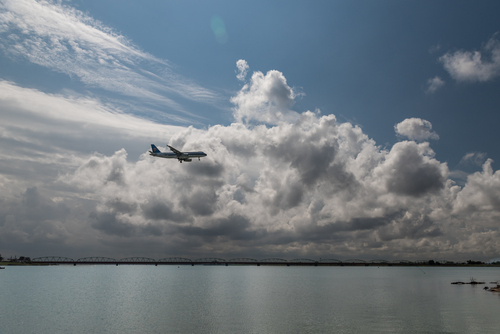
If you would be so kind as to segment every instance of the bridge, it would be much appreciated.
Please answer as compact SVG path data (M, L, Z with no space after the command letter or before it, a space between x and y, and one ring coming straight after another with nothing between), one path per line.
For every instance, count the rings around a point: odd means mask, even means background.
M372 260L352 259L342 261L337 259L321 259L317 260L305 258L300 258L289 260L278 258L266 258L261 260L250 258L235 258L228 260L220 258L205 258L193 259L178 257L163 258L158 260L146 257L129 257L120 259L116 259L107 257L86 257L75 259L57 256L46 256L42 257L33 258L31 262L36 264L57 265L117 265L182 265L218 265L227 266L231 265L276 266L390 266L395 265L399 266L418 265L423 264L420 262L413 262L405 260L399 260L389 261L381 259Z

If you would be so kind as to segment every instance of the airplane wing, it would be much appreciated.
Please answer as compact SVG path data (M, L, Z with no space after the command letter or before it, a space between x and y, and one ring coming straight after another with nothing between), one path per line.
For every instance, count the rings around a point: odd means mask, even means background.
M182 154L183 153L169 145L167 145L172 151L173 152L178 156L181 156Z

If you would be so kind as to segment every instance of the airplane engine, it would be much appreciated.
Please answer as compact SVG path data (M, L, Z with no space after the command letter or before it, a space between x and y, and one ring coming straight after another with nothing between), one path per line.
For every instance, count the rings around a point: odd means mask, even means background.
M184 161L189 162L193 161L192 160L190 157L189 159L185 159Z

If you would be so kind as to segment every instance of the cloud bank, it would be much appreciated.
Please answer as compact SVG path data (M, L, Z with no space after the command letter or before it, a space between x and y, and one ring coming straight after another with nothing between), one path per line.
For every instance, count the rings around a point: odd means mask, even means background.
M157 125L140 132L112 154L79 149L80 137L93 136L105 143L109 138L124 139L149 122L107 110L95 99L76 104L68 96L50 95L4 82L0 103L10 109L1 128L3 148L0 183L7 192L2 193L0 201L0 239L3 251L29 251L29 256L59 255L80 257L94 255L117 257L142 256L161 258L170 256L203 257L308 257L413 259L430 258L462 259L469 256L488 258L500 252L498 221L500 213L500 174L492 169L492 160L485 161L482 171L469 175L463 188L450 181L448 165L437 160L428 140L438 138L429 121L415 118L405 120L395 126L396 134L410 139L398 142L389 148L381 148L359 126L339 122L334 115L321 116L309 111L299 113L291 110L296 95L281 72L273 70L266 73L254 72L250 80L233 98L235 122L228 126L216 125L206 129L178 128ZM170 145L182 150L203 150L209 155L200 161L180 164L176 161L153 158L146 153L150 129L158 132L154 136L168 136ZM72 107L73 119L67 119L64 112L53 112L43 105ZM144 148L139 158L130 158L128 152L137 140ZM55 138L49 135L53 123L63 125ZM108 135L97 135L100 119L107 128ZM16 118L17 111L29 114L25 123Z

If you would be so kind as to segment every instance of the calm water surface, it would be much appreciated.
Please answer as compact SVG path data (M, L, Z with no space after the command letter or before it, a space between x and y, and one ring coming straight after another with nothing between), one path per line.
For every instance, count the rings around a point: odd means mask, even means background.
M333 267L179 266L102 266L8 267L0 272L0 334L23 333L288 333L500 333L500 294L484 291L483 286L451 285L454 280L468 281L471 276L487 282L500 280L500 268L384 267Z

